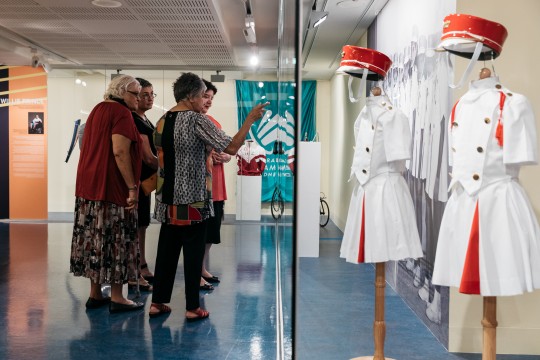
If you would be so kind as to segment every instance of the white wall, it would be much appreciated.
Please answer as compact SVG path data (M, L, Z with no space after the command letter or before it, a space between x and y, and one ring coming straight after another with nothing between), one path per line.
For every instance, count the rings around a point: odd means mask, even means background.
M48 189L48 212L73 212L74 208L75 180L79 151L78 144L74 150L68 163L64 163L73 132L74 121L79 118L84 123L92 109L97 103L103 100L103 95L110 78L111 71L91 71L79 72L64 70L53 70L48 77L49 148L48 153L49 170ZM226 81L222 83L214 83L218 90L209 113L219 121L227 134L232 136L238 131L235 79L241 78L238 72L225 73ZM164 113L175 104L172 88L173 81L180 75L180 71L132 71L126 70L121 73L144 78L152 83L155 91L158 95L154 102L154 108L146 113L149 119L155 124ZM236 179L237 165L235 157L225 167L225 171L228 200L225 205L225 213L230 214L235 213L236 205ZM276 81L274 76L260 76L253 74L244 79L251 80ZM74 82L78 78L87 83L85 87ZM210 78L210 73L195 72L206 78ZM269 209L263 204L263 213L269 213Z
M321 166L320 191L324 193L329 201L330 178L331 176L328 166L330 162L330 142L329 135L332 121L331 110L331 104L330 89L331 85L330 81L317 81L316 113L316 127L320 143L321 141Z

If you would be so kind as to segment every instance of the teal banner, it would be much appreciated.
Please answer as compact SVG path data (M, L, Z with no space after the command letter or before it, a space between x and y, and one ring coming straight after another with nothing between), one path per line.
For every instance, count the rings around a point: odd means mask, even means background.
M293 173L288 164L287 158L294 155L294 144L295 130L297 122L294 118L295 94L295 83L291 82L263 81L252 81L236 80L236 87L238 114L238 127L242 125L250 110L258 103L270 102L266 113L261 120L257 122L251 127L248 138L257 142L266 152L266 166L263 174L261 202L271 201L273 193L277 186L280 190L284 201L289 202L293 200ZM312 140L316 134L315 115L316 81L302 81L302 103L301 126L302 140Z

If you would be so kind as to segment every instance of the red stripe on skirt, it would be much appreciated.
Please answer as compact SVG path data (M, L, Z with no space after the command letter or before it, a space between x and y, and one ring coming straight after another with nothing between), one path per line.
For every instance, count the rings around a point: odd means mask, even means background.
M478 208L478 202L477 202L470 234L467 252L465 260L459 292L466 294L480 294L479 258L479 231Z
M365 261L365 194L364 194L362 202L362 216L361 223L360 240L358 256L358 263L364 263Z

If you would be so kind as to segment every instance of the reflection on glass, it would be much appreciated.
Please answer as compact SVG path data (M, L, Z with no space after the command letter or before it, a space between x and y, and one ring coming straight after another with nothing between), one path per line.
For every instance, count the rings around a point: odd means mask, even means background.
M254 71L221 71L226 81L213 83L218 89L209 113L221 123L226 133L234 134L245 117L242 100L237 102L238 87L243 82L253 87L245 91L252 96L246 104L247 112L255 103L271 101L265 116L251 128L249 137L263 147L266 155L266 164L262 176L260 203L263 218L273 214L277 221L270 226L254 225L250 237L261 238L260 242L244 243L237 250L237 266L242 267L234 276L250 277L234 279L241 287L236 301L252 303L260 301L265 310L258 315L253 330L254 337L250 337L250 351L254 358L264 353L263 348L268 347L268 334L272 333L273 344L278 343L276 358L292 358L293 290L294 268L292 218L294 201L294 159L297 122L297 103L300 99L296 82L296 2L279 0L278 46L276 50L278 57L278 71L271 76L265 74L260 76ZM160 95L154 99L153 108L145 114L153 124L169 109L176 104L171 87L174 81L184 70L118 69L112 66L108 69L62 70L56 69L49 74L49 93L64 94L57 99L50 95L49 102L50 117L57 120L49 125L50 134L57 134L58 138L51 137L49 153L60 153L64 159L66 150L60 137L67 127L72 130L73 121L80 118L83 125L95 104L102 99L103 92L113 76L120 73L144 78L152 83L154 91ZM225 180L228 196L225 206L225 214L235 214L238 210L238 201L236 197L238 177L235 161L225 164ZM51 189L50 198L64 198L63 193L74 194L75 182L67 178L60 194ZM75 146L71 161L62 168L63 173L75 174L80 150ZM157 336L172 337L169 327L162 323L151 325ZM206 70L188 69L208 80L217 71L206 66ZM243 256L244 252L249 252L251 260L254 252L260 252L260 262L250 263ZM245 322L240 311L229 315L236 317L230 321ZM68 196L65 205L58 204L70 211L73 205L72 197ZM95 329L90 329L86 335L91 339ZM218 257L220 249L217 245L213 250ZM268 298L263 295L271 291L275 295ZM188 333L193 330L187 327L180 334ZM171 340L175 344L179 344L178 338ZM95 319L88 316L90 324ZM32 313L32 319L40 314ZM68 93L70 101L65 101Z
M278 126L278 135L276 149L278 157L278 179L276 188L285 192L284 196L277 196L277 204L283 208L281 201L285 201L285 208L294 209L294 158L298 121L297 102L291 101L291 97L298 99L298 93L301 89L297 87L296 78L297 73L296 64L297 51L295 45L300 26L298 22L296 8L300 1L290 1L280 0L280 19L278 27L278 90L279 98L276 122ZM277 222L275 234L277 241L280 271L275 275L279 277L279 289L281 293L281 331L278 336L282 348L278 348L280 358L294 358L293 340L294 316L294 286L293 278L295 274L295 252L293 228L284 222L284 217Z

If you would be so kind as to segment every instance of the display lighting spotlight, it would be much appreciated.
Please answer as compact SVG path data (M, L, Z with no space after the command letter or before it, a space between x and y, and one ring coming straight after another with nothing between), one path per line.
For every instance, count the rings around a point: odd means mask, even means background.
M249 27L254 28L255 26L255 24L254 19L252 15L247 15L245 19L245 27L247 28Z
M49 73L51 70L52 69L50 64L46 61L43 61L41 64L41 65L46 73Z
M256 36L254 28L250 27L247 27L243 29L243 33L248 44L256 44Z
M51 68L51 66L47 61L43 59L43 57L36 54L35 53L32 57L31 61L31 65L33 68L37 68L40 66L42 66L45 72L50 72Z
M325 11L312 11L310 18L310 27L312 28L316 28L326 20L327 20L328 16L329 13Z
M37 68L40 64L40 57L37 55L33 55L31 61L31 65L33 68Z

